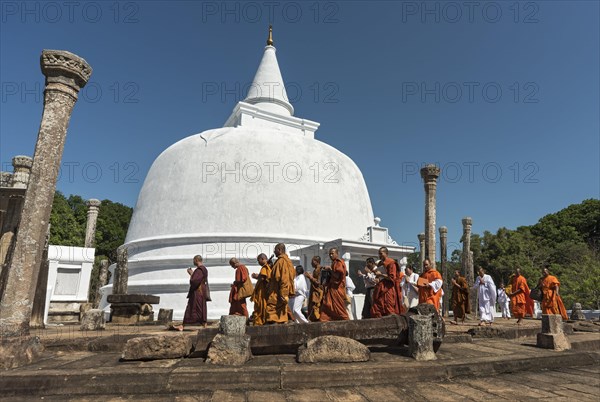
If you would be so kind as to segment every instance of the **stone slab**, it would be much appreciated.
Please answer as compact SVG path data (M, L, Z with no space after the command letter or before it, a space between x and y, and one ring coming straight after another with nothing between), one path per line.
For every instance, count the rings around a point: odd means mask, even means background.
M41 357L44 349L39 337L35 336L21 336L17 337L5 337L0 340L0 369L11 369L29 364Z
M189 335L179 334L173 335L159 335L147 337L134 338L127 341L121 357L124 360L142 360L165 359L173 359L182 358L188 356L192 349L193 337Z
M152 304L160 304L160 297L158 296L146 294L112 294L107 296L107 302L112 304L113 303L129 303Z
M297 357L297 362L302 363L357 362L365 362L370 360L370 352L368 348L359 342L349 338L328 335L315 338L308 341L306 345L301 346L298 350Z

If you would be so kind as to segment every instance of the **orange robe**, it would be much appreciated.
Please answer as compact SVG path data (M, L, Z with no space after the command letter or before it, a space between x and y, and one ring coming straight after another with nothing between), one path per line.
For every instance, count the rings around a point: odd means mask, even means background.
M254 319L254 325L263 325L266 323L267 315L267 297L268 285L271 275L271 267L266 263L261 269L259 275L251 300L254 304L254 311L253 315Z
M332 262L332 271L329 280L325 283L323 300L322 301L319 320L322 322L326 321L345 320L349 320L348 313L346 307L346 267L344 261L338 258Z
M429 286L425 287L419 288L419 304L425 303L434 305L439 314L440 304L440 300L442 295L442 291L441 287L437 292L434 292L433 288ZM430 283L438 279L443 280L441 274L433 268L423 274L419 277L427 279Z
M232 285L229 297L229 301L230 305L229 315L239 315L243 316L248 317L248 313L246 303L246 298L238 299L237 293L244 283L249 277L248 271L246 266L239 264L235 272L235 279Z
M309 298L308 307L309 320L314 322L319 321L320 315L320 309L322 301L323 295L323 289L321 286L320 281L321 267L319 266L313 271L312 276L310 280L311 285Z
M542 314L560 314L564 321L568 319L567 313L561 298L557 292L557 288L561 285L556 276L549 275L541 279L541 289L543 294L542 307Z
M402 301L402 295L400 283L404 275L399 269L395 261L388 257L383 263L387 273L388 278L384 278L379 281L375 287L373 295L373 304L371 308L371 318L378 318L393 314L400 314L405 311Z
M521 290L520 293L512 297L512 310L514 318L524 318L526 313L527 299L529 295L530 291L526 279L521 275L513 278L511 286L511 292L516 292L517 290Z
M286 254L281 254L273 266L270 279L268 283L267 300L267 315L266 321L269 323L283 323L288 322L288 302L282 298L288 298L294 295L294 268L292 262Z

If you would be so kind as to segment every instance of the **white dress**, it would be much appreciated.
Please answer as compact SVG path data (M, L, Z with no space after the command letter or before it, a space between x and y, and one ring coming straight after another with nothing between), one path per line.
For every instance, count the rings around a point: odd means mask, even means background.
M493 322L494 316L497 292L496 291L496 287L491 276L485 274L482 279L479 275L475 280L474 289L478 291L478 301L480 317L481 321Z

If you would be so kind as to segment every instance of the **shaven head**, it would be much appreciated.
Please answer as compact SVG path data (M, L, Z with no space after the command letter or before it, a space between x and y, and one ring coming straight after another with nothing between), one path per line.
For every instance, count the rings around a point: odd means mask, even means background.
M329 249L329 256L332 261L338 258L339 258L339 252L337 248L335 247L333 247Z
M201 255L195 255L193 259L193 263L195 266L199 266L203 264L202 263L203 260Z
M388 247L381 247L378 251L379 258L382 260L385 260L388 256L389 252L387 248Z
M321 261L321 257L319 256L313 256L311 260L311 265L313 268L317 268L320 265Z
M236 268L239 264L239 260L236 258L234 257L230 259L229 263L231 267Z
M257 256L257 261L261 267L267 264L268 260L268 257L263 253L262 253Z
M274 250L274 254L278 257L286 252L285 244L283 243L279 243L275 246Z

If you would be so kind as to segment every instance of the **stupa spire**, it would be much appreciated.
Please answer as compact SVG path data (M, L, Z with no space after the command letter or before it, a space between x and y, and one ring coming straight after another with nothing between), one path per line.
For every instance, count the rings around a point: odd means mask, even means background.
M244 102L257 105L260 108L270 112L289 116L293 115L294 109L288 99L287 94L276 56L276 49L273 45L272 28L270 24L267 45L264 50L264 54Z
M274 44L272 34L272 25L269 25L269 33L267 41L267 46L273 46Z

